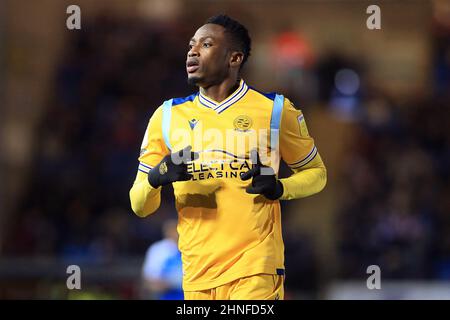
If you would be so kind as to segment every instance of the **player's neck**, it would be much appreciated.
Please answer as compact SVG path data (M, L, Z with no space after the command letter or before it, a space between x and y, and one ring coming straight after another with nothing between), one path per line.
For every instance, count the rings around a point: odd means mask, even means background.
M240 82L240 78L236 79L232 79L228 78L219 84L215 85L212 85L208 87L200 87L200 90L201 94L206 96L214 100L215 101L220 102L224 100L232 94L239 86Z

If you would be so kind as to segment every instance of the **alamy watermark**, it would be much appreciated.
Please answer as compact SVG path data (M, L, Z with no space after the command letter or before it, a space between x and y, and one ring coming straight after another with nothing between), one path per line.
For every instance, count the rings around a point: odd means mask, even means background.
M368 289L370 290L377 289L381 289L381 270L379 266L377 265L371 265L367 267L366 273L371 275L367 278L366 284Z
M66 270L66 273L70 275L69 276L66 281L66 285L69 290L71 290L75 289L80 290L81 288L81 268L77 265L69 265Z
M366 12L366 13L371 15L366 19L366 25L369 30L377 30L381 29L381 10L379 6L377 5L371 5L367 7Z
M69 5L66 10L66 13L71 15L67 17L66 21L66 25L69 30L80 30L81 28L81 10L79 6L77 5Z

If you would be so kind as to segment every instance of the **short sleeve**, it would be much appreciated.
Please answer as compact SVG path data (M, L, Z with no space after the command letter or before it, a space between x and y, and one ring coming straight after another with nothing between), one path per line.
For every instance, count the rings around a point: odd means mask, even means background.
M280 148L281 156L286 163L293 169L298 169L306 165L314 159L318 152L313 139L309 134L305 118L301 110L296 109L293 104L289 100L285 98L282 115L280 129Z
M150 119L144 135L143 141L142 141L139 159L139 165L138 170L147 173L162 160L163 157L169 153L169 151L165 144L162 133L162 107L159 107L154 113Z

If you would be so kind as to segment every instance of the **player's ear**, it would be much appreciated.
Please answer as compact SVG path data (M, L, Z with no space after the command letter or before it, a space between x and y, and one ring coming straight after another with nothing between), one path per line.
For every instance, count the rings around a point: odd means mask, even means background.
M233 51L231 54L229 62L230 63L230 67L238 67L242 64L244 56L245 55L241 52L237 51Z

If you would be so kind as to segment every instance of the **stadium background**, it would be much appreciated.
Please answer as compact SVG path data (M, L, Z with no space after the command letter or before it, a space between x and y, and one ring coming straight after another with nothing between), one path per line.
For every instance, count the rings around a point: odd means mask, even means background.
M83 298L142 298L140 270L145 251L150 244L160 239L162 222L176 215L170 189L165 190L161 207L155 215L143 220L134 216L129 207L128 192L136 173L139 148L146 124L154 109L166 98L188 95L194 88L187 87L184 65L188 39L208 16L221 12L229 14L247 25L253 40L253 52L244 73L247 83L262 90L283 92L302 110L328 169L328 185L324 191L310 198L282 203L287 272L286 295L287 299L406 298L450 298L450 95L450 3L446 1L287 1L249 0L245 1L117 0L40 1L2 0L0 9L0 298L78 299ZM82 272L82 290L69 291L66 287L66 267L71 264L80 265ZM380 265L383 289L370 291L366 287L366 267ZM67 30L66 9L72 3L81 7L81 30ZM375 3L381 7L381 30L368 30L366 7Z

